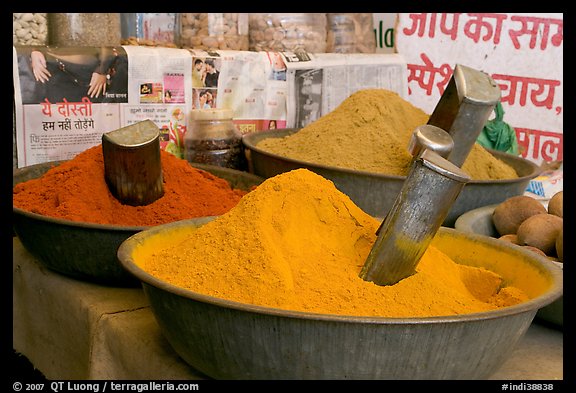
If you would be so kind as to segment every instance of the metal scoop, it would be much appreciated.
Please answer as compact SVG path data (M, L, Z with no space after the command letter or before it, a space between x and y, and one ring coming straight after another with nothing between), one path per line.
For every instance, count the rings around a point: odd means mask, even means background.
M163 178L160 157L159 128L150 120L146 120L103 134L102 140L105 174L105 179L112 194L124 204L135 206L146 205L152 203L163 195Z
M453 148L454 144L453 140L447 132L435 126L429 125L421 125L414 130L409 141L408 150L412 155L414 160L418 158L426 150L432 150L445 159L449 155ZM384 223L384 221L376 231L377 236L380 232Z
M427 124L435 126L447 131L454 141L454 147L447 159L458 167L462 166L494 108L501 98L501 91L496 82L486 73L456 63L453 74L446 88L429 119Z
M453 203L466 183L470 180L469 176L459 168L435 152L429 149L424 149L413 161L410 171L396 200L379 229L376 241L360 273L360 277L367 281L371 281L379 285L392 285L414 273L417 265L448 213Z
M413 274L420 260L465 184L472 180L460 168L466 159L501 95L499 87L489 75L471 68L457 64L447 88L441 97L426 126L422 126L415 130L410 141L408 148L414 157L410 171L396 200L377 232L378 237L360 273L362 279L381 285L392 285Z
M412 155L415 158L419 157L422 152L427 149L435 152L444 158L448 157L454 147L454 142L452 137L444 130L438 127L431 125L421 125L414 130L409 141L408 150Z

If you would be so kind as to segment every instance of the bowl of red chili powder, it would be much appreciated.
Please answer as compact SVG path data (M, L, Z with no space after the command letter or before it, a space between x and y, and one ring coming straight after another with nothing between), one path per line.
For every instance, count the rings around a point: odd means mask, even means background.
M145 206L124 205L111 194L105 181L102 145L97 145L82 152L71 160L42 163L13 170L13 229L18 241L43 265L51 270L78 279L113 286L139 286L139 282L122 267L116 256L117 249L123 241L134 234L150 227L186 219L192 219L202 223L225 213L237 204L241 197L261 183L263 179L250 173L218 166L190 163L165 151L161 151L164 196Z

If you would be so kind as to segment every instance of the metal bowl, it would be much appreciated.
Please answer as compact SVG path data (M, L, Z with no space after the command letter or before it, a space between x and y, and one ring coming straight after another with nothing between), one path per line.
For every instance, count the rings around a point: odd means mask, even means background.
M497 204L477 208L465 213L456 220L455 225L455 229L464 232L477 234L497 238L499 235L493 223L492 214ZM563 327L563 297L560 298L539 310L536 316L537 318L551 323L560 327ZM551 261L561 269L563 269L563 263Z
M242 139L244 145L250 172L262 177L267 178L298 168L306 168L332 181L339 190L346 194L365 212L375 217L385 217L399 194L406 177L402 176L380 174L371 172L334 167L293 159L267 152L256 146L261 140L269 138L282 138L297 132L301 129L279 129L281 130L264 131L245 134ZM509 154L493 150L489 150L491 154L503 161L515 169L519 177L514 179L494 180L473 180L466 185L456 200L443 223L444 226L453 227L456 219L463 213L478 207L501 202L509 197L522 194L526 189L531 179L535 178L541 171L540 167L528 160Z
M130 237L119 247L118 258L125 268L142 282L143 289L162 332L176 352L193 368L214 379L485 379L500 368L530 325L537 310L556 299L562 292L562 275L560 270L547 259L525 250L510 247L500 241L483 236L462 233L450 228L441 228L432 243L455 260L474 266L483 266L502 275L507 281L531 294L531 300L521 304L488 312L442 317L412 318L357 317L299 312L245 304L204 295L172 285L151 275L139 267L137 255L141 255L140 246L161 241L174 230L194 230L200 226L197 222L180 221L152 228ZM524 273L521 278L513 276L521 264ZM493 256L486 261L486 252ZM506 261L497 265L496 260Z
M117 259L116 252L121 243L132 235L149 227L143 226L125 226L78 222L40 215L13 206L13 229L25 248L38 259L41 264L52 270L74 278L106 285L128 287L139 286L138 280L124 270ZM232 187L247 190L263 181L262 178L249 173L221 167L201 164L190 164L193 166L207 171L228 181ZM51 168L64 162L56 161L24 167L13 171L13 186L24 181L40 177ZM204 222L202 218L198 218L199 222Z

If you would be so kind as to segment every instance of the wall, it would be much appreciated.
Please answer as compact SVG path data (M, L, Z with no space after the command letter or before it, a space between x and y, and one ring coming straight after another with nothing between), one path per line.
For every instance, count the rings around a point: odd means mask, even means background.
M489 73L500 87L505 121L515 128L522 156L537 163L563 160L563 13L403 13L398 15L398 24L395 31L395 50L406 59L408 66L408 99L414 104L431 113L449 81L455 64L459 63Z

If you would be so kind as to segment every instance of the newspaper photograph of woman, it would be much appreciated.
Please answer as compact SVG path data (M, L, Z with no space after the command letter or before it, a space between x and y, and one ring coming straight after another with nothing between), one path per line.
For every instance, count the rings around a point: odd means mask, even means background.
M123 103L128 102L128 63L125 50L121 47L61 47L33 46L27 47L17 46L18 66L22 104L36 104L48 102L53 103L64 102L84 102L88 100L92 103Z

